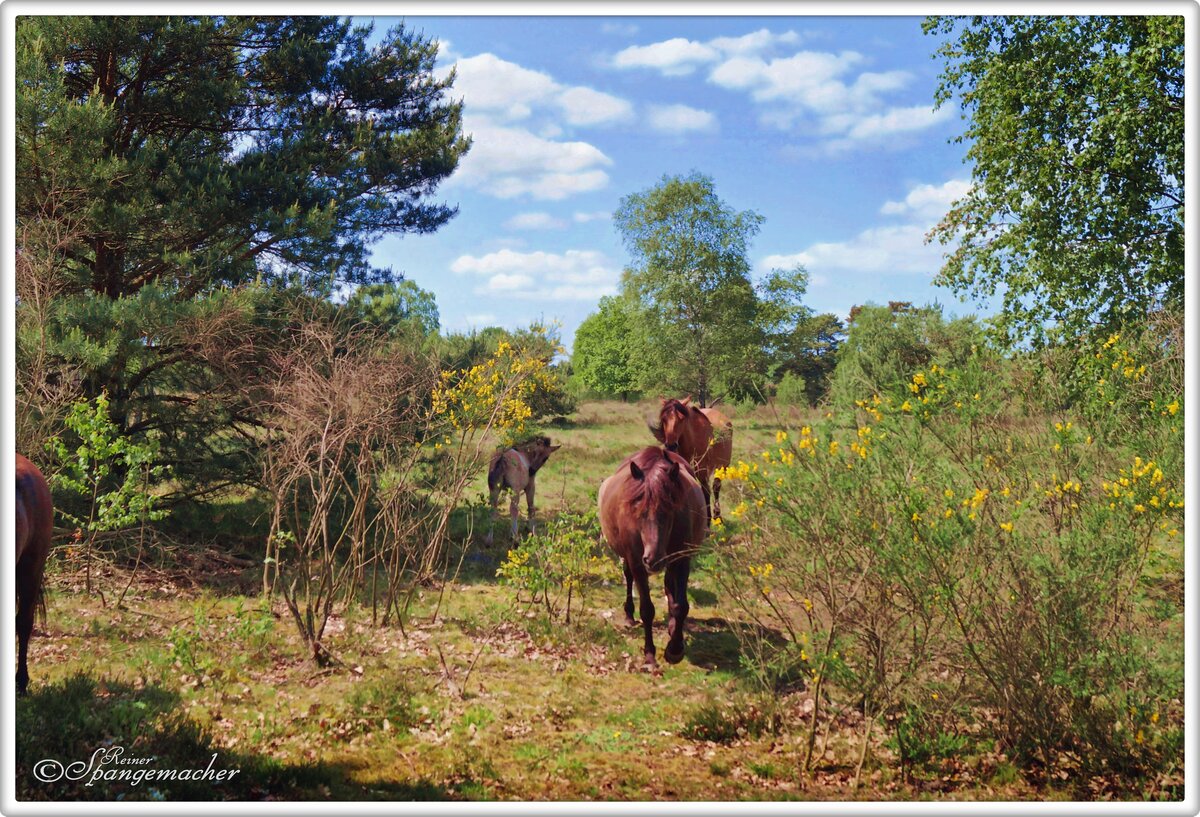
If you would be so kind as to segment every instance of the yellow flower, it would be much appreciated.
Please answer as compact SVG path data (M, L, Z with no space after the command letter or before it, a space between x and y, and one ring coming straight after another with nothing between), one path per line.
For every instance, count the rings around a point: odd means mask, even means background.
M781 443L785 442L788 438L787 432L783 430L778 430L775 436L777 443Z
M1005 531L1010 533L1013 531L1014 527L1013 523L1009 522L1003 522L999 524L1000 528Z

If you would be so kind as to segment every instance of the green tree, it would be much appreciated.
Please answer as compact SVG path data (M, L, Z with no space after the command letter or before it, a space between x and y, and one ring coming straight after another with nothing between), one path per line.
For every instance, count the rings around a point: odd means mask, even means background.
M627 400L632 392L636 391L642 378L640 367L641 353L635 341L636 314L627 299L612 296L600 299L598 310L586 318L576 331L571 360L574 372L585 387L601 394L620 396Z
M393 283L383 284L368 284L361 286L347 299L346 306L360 320L389 334L395 335L414 328L423 336L431 335L439 329L439 313L434 294L422 289L410 280L405 279Z
M845 339L838 349L836 366L830 380L830 399L840 409L852 409L855 401L886 394L897 395L901 401L909 396L907 387L914 373L935 363L945 367L960 366L984 347L983 328L973 316L946 321L939 305L913 306L907 302L890 302L887 307L873 304L852 308Z
M840 319L830 312L800 317L793 325L788 333L781 338L774 351L776 378L801 378L804 396L810 405L815 405L828 391L831 377L837 362L837 354L845 335L845 327Z
M931 235L954 247L938 282L980 297L1003 293L1002 327L1011 339L1043 339L1045 323L1052 320L1071 335L1096 327L1103 331L1142 317L1157 304L1181 307L1184 289L1184 17L1123 15L1078 17L931 17L924 22L925 32L950 37L937 51L946 61L936 99L939 107L958 95L970 123L958 141L970 144L967 156L973 167L973 189L955 205Z
M183 478L190 468L253 438L243 430L255 417L224 402L215 374L198 347L230 328L229 305L244 290L284 287L320 299L340 285L387 281L392 273L370 266L368 245L386 233L434 231L455 214L455 208L429 200L470 145L461 130L461 105L446 99L454 76L434 77L437 43L398 26L369 48L370 29L331 17L184 17L22 16L16 24L16 214L19 229L46 219L70 224L71 242L27 249L50 253L44 267L61 283L48 319L46 346L63 361L79 366L84 395L110 394L112 418L125 433L158 431L166 458ZM261 313L262 300L232 310L249 319Z
M749 276L748 243L757 232L764 218L753 211L736 212L717 196L712 178L698 173L687 176L665 176L656 187L624 197L612 218L633 261L623 274L623 293L639 306L639 346L644 351L648 378L644 385L694 393L704 406L715 396L715 389L736 385L748 373L761 372L765 367L758 298Z

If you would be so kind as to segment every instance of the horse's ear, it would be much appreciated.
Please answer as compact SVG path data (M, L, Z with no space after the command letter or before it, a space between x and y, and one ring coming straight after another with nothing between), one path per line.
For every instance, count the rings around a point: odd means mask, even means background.
M679 476L679 462L671 458L668 474L669 479L674 482L678 482Z
M681 405L685 406L685 407L689 405L691 400L691 395L689 394L683 398L679 401Z
M559 450L562 446L561 444L558 445L551 445L549 449L551 453L552 452Z
M631 461L630 464L630 470L633 478L639 481L644 480L644 472L638 467L636 463Z

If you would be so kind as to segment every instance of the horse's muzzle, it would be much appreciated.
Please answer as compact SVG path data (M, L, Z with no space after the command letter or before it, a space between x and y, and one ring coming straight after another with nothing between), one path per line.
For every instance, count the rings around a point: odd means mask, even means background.
M677 453L679 446L677 442L675 443L665 445L666 450L673 453Z
M643 557L643 564L647 571L653 573L660 571L663 567L665 563L665 559L661 558L653 560Z

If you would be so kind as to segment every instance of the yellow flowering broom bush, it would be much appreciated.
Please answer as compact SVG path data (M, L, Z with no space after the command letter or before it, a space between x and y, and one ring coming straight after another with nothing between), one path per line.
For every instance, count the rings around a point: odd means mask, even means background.
M1006 752L1047 774L1073 772L1133 778L1182 768L1182 630L1164 640L1161 619L1177 620L1183 599L1167 597L1147 579L1149 569L1183 571L1179 534L1183 525L1181 403L1172 366L1139 363L1134 353L1104 339L1076 355L1102 361L1120 355L1119 377L1159 379L1142 385L1140 410L1127 412L1125 441L1096 427L1095 406L1079 395L1074 378L1022 379L1022 366L980 347L956 367L929 361L898 387L859 398L852 410L835 410L823 425L779 433L776 446L720 472L735 507L718 531L719 578L757 626L742 633L762 681L777 684L803 677L819 703L860 706L865 715L863 754L876 721L903 731L915 723L951 723L924 715L930 708L962 713L954 729L999 740ZM964 741L929 733L926 744L964 748ZM813 716L809 738L811 759L818 717ZM755 633L780 633L783 639L755 637ZM899 746L913 746L911 728Z

